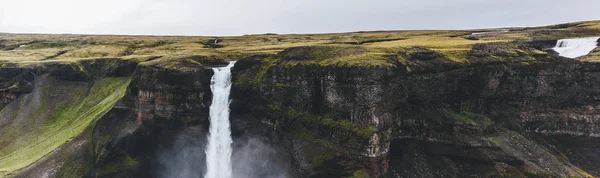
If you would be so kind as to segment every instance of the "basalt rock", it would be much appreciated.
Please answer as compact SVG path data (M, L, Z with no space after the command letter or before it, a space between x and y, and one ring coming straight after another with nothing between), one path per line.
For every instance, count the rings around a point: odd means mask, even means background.
M598 131L597 106L599 102L598 93L599 64L583 63L547 54L536 63L522 64L511 62L480 62L471 67L446 66L436 61L445 59L434 52L418 50L408 61L410 65L423 67L422 71L407 73L403 68L343 67L312 65L294 65L265 63L255 60L239 61L233 71L235 85L232 96L235 102L244 103L231 108L247 114L246 122L252 122L286 141L289 153L300 177L339 177L350 176L356 172L366 172L375 177L413 177L526 176L588 176L597 172L588 159L581 160L581 154L561 154L562 150L584 149L562 144L554 138L574 137L594 140ZM505 56L513 61L519 61L532 56L514 53L512 46L490 44L473 48L482 51L480 56ZM437 65L433 71L422 61L429 61ZM257 83L247 84L242 80L253 79ZM313 152L318 152L326 156L316 157ZM255 73L265 73L261 76L248 76ZM590 156L596 153L588 149Z
M523 42L528 46L530 46L539 50L543 50L555 47L557 43L558 40L557 39L545 38L534 38L534 39Z
M99 138L96 143L98 148L94 168L88 175L92 177L141 177L172 176L163 174L170 166L166 166L161 154L167 150L171 152L173 145L177 144L191 135L198 144L205 144L208 127L208 109L211 100L210 87L210 79L213 71L202 66L188 67L184 69L172 69L151 65L138 65L133 73L132 80L123 99L114 107L112 111L97 123L93 138ZM114 169L110 165L121 164L123 159L135 160L136 165L122 165ZM205 170L198 164L197 174L202 174ZM196 156L200 159L204 159L204 152L198 152ZM105 140L100 140L107 137L111 139ZM182 161L188 158L182 157Z
M210 67L200 66L187 66L183 69L173 69L152 65L141 65L133 61L125 61L118 59L97 59L92 61L84 61L73 64L63 64L53 63L28 67L3 68L0 74L8 76L2 82L7 88L3 94L6 102L10 103L21 95L30 93L32 88L39 87L48 88L46 82L42 82L40 76L57 81L56 84L77 83L84 85L87 81L91 84L106 78L131 78L124 95L109 111L101 117L95 120L80 134L42 159L13 176L20 177L38 177L46 175L52 177L61 177L70 172L76 177L129 177L133 176L150 177L158 175L165 167L156 154L167 149L179 138L181 134L190 130L194 130L200 142L205 142L205 136L208 126L208 107L210 103L210 78L212 74ZM56 95L52 98L68 100L68 96ZM34 85L34 78L43 84Z
M231 125L235 158L245 158L242 150L249 144L269 151L257 153L266 162L242 168L258 170L281 170L281 174L256 170L258 176L313 177L355 177L367 175L373 177L576 177L599 176L597 142L599 137L600 81L600 64L572 60L539 51L549 47L552 40L475 45L465 57L465 63L455 62L439 51L416 47L389 56L390 66L340 66L309 62L316 59L365 52L362 47L304 47L287 49L276 55L258 55L239 60L232 71L233 83L231 94ZM77 177L168 177L179 170L172 167L188 165L165 162L163 158L182 159L192 152L195 160L204 160L203 149L176 149L173 145L194 143L198 148L205 146L209 115L211 67L223 65L223 61L191 58L173 63L142 63L112 59L100 59L69 64L49 63L33 66L8 66L0 69L0 92L5 108L20 108L20 102L30 101L31 107L40 105L42 100L50 102L68 96L66 84L80 87L82 97L105 78L115 78L128 84L121 90L123 94L98 119L94 118L83 131L37 162L20 171L17 177L63 176L70 172ZM40 90L54 84L66 85L63 92L45 93ZM184 175L202 175L205 171L202 163L192 162L196 168ZM74 97L63 100L76 101L81 98ZM22 132L34 132L26 127ZM5 118L0 124L10 123Z

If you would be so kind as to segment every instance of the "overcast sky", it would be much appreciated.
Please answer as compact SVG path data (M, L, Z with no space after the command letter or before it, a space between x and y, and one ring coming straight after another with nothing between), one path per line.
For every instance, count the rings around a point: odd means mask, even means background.
M317 33L374 30L439 29L464 29L515 26L534 26L586 20L600 20L600 0L210 0L29 0L0 0L0 32L27 33L72 33L95 34L143 34L166 35L200 35L204 36L253 34L262 33Z

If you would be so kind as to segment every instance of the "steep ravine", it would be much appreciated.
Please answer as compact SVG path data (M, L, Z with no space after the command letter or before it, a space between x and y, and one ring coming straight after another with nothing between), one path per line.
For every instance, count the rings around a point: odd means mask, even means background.
M307 64L285 58L287 50L277 55L252 56L238 61L232 71L234 83L231 93L231 125L233 140L233 157L244 159L244 148L260 145L263 164L233 165L233 175L245 175L236 170L255 170L276 169L281 172L253 172L248 176L323 177L457 177L481 176L500 177L528 176L537 177L600 176L598 143L600 131L596 126L600 121L600 64L566 59L553 54L524 54L501 56L503 46L474 46L479 53L469 57L469 64L452 63L435 52L419 48L409 55L390 56L390 66L354 66ZM0 157L4 160L25 160L9 166L0 175L23 177L173 177L173 172L183 175L203 175L205 168L203 151L209 126L208 111L211 100L210 79L213 74L211 67L227 65L223 60L199 59L192 63L165 65L151 61L130 61L118 59L97 59L71 64L53 64L30 66L11 66L0 69L3 103L0 118L0 144L15 139L23 141L2 148L0 153L13 152L18 156ZM22 148L35 148L35 153ZM0 165L14 162L0 161ZM20 149L28 154L17 154ZM188 150L200 147L198 152Z

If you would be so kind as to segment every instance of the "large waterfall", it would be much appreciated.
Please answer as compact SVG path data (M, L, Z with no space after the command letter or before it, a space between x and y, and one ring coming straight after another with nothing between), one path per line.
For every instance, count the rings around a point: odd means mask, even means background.
M596 48L598 42L597 42L600 37L592 37L588 38L582 38L566 39L562 39L558 41L556 45L553 49L554 50L558 52L560 56L571 58L575 58L580 57L586 55Z
M225 67L213 68L214 74L211 80L211 89L213 93L212 103L210 107L210 124L208 140L208 145L205 150L207 158L207 171L204 178L230 178L232 175L232 171L231 158L232 150L231 146L232 142L230 127L229 116L230 109L229 108L230 99L229 98L231 86L231 68L234 65L235 61L229 63L229 65Z

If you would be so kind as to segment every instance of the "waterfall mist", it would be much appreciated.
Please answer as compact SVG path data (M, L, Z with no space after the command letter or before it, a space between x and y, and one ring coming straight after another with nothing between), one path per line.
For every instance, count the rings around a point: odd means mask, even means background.
M206 146L206 130L199 128L187 128L187 129L179 133L171 145L167 148L158 153L160 166L157 173L158 177L165 178L202 178L206 171L206 156L204 150Z
M291 168L290 157L287 151L279 144L272 143L269 137L250 133L238 134L232 139L231 125L244 125L250 127L240 130L251 132L255 127L238 122L232 124L229 118L230 112L230 92L232 83L231 68L236 62L231 62L228 66L224 67L213 68L214 74L211 80L211 88L213 95L212 102L210 106L210 124L208 132L199 128L193 129L188 128L176 136L174 143L160 154L160 166L159 177L172 178L252 178L282 178L289 177ZM247 121L244 117L239 119Z
M287 171L291 170L289 166L289 160L286 154L281 154L286 151L271 144L270 145L267 139L259 137L242 137L244 138L239 138L234 141L234 151L232 156L233 178L284 178L288 177L289 172Z
M244 137L240 138L235 138L232 147L232 154L231 158L232 168L232 178L284 178L289 177L291 168L288 155L285 155L286 151L269 143L268 139L261 137ZM160 163L160 167L157 172L158 177L163 178L203 178L206 172L206 156L204 150L207 146L206 137L206 130L203 131L195 128L190 129L188 128L177 135L172 145L167 149L162 150L158 155Z

